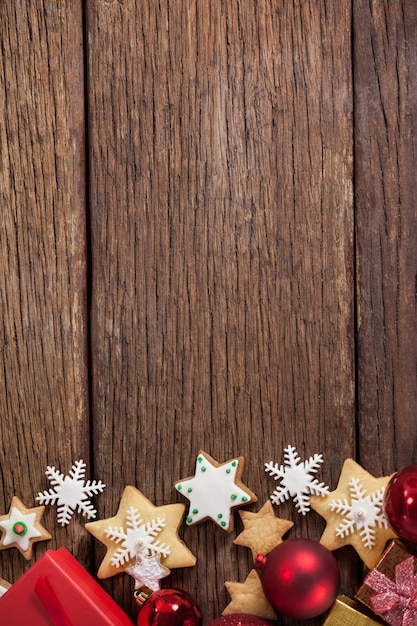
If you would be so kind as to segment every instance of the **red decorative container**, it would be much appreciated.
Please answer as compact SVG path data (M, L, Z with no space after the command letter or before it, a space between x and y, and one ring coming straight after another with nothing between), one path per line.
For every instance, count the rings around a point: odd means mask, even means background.
M64 547L56 551L49 550L12 585L0 599L0 624L26 624L32 626L132 626L132 622L125 613Z

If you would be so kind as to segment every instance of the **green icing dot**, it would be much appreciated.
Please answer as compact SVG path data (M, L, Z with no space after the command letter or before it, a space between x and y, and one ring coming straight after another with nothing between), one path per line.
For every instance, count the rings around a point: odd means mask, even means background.
M199 457L198 455L198 462L202 463L200 462L202 462L204 457L200 455Z
M28 529L27 525L22 521L17 521L13 526L13 531L16 535L20 536L24 536L27 533Z
M182 489L182 484L179 484L176 486L177 490L181 491Z
M193 521L191 516L188 516L186 520L187 524L191 524L192 522Z
M201 469L202 472L206 472L207 469L204 465Z
M198 508L197 510L196 508L192 510L192 512L194 515L198 514L199 510L198 512Z
M225 521L221 521L220 523L222 527L226 527L226 525L227 525Z
M248 497L244 496L242 498L242 502L247 502L248 501Z
M237 495L236 494L232 494L231 496L231 500L233 500L233 501L237 499Z
M192 491L192 489L190 486L187 491L189 493L193 492Z
M226 473L229 474L231 473L231 469L229 467L227 470L226 468Z
M237 466L237 461L234 460L232 463L232 466L235 467Z
M216 516L220 519L224 516L222 515L224 514L220 513Z

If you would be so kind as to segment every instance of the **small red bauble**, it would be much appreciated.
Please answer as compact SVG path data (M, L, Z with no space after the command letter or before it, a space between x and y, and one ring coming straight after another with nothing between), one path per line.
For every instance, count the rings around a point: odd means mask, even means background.
M161 589L152 593L143 605L139 612L137 622L137 626L201 626L202 620L200 611L195 601L192 596L184 591L177 589Z
M209 626L271 626L271 622L265 620L261 618L248 614L231 614L223 616L219 618L210 623Z
M395 474L391 479L386 488L384 498L384 505L385 513L392 528L400 537L409 542L417 544L417 465L413 465L405 468Z
M262 585L266 598L275 610L293 618L304 619L312 618L321 614L331 606L338 593L340 578L337 562L331 552L315 541L304 539L294 539L284 541L271 551L267 558L259 557L254 566L262 570Z

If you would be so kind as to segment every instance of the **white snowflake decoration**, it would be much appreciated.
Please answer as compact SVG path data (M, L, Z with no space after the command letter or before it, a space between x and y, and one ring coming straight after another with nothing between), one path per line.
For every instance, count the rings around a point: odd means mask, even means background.
M122 527L110 527L104 530L106 537L122 545L114 554L111 560L111 564L116 567L119 567L130 560L134 558L137 554L139 544L144 555L159 555L166 558L170 553L170 546L155 539L166 525L165 520L159 517L155 520L153 520L143 523L140 513L133 507L130 507L126 514L126 530Z
M58 522L63 526L68 525L75 510L81 513L89 519L94 518L97 513L89 499L94 495L103 491L106 485L99 481L85 481L85 471L86 465L82 459L73 463L72 468L67 476L59 472L55 467L47 466L46 475L54 488L38 493L36 500L43 505L53 505L57 504L57 516Z
M329 489L322 481L321 483L311 475L316 473L323 462L323 458L321 454L316 454L302 463L295 447L289 445L284 450L285 465L278 466L278 464L273 462L265 463L265 470L270 476L274 476L275 480L281 479L281 485L275 489L270 498L273 503L278 505L291 498L292 498L298 512L304 515L310 510L310 500L309 495L317 495L324 496L329 493Z
M349 488L351 499L349 503L347 499L334 501L329 504L331 510L341 515L345 518L336 530L336 536L343 538L357 530L365 547L372 549L375 544L375 528L377 524L381 528L388 528L388 524L383 509L384 489L381 489L370 495L366 495L366 490L361 484L359 480L353 477L349 483Z

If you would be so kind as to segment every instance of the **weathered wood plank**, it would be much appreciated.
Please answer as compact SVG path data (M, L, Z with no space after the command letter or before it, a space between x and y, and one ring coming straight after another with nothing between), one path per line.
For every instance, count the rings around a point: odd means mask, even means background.
M193 473L195 457L200 446L220 461L241 453L247 458L244 480L264 502L273 488L263 473L263 462L281 458L283 446L294 443L303 457L322 450L327 460L324 477L334 485L343 459L355 453L354 417L352 123L350 2L203 2L188 0L149 2L91 0L87 5L91 185L93 402L95 466L109 487L100 515L114 515L124 486L133 483L158 505L176 500L173 481ZM172 573L171 582L192 592L202 605L206 623L221 613L228 601L224 580L244 580L250 568L250 551L232 545L232 538L210 524L184 530L184 537L199 559L195 569ZM132 585L127 576L117 576L107 587L124 607L131 602ZM318 537L322 523L313 515L307 520L296 519L296 534ZM295 516L291 506L280 508L280 515ZM97 545L97 560L103 556L103 546Z
M0 512L8 512L13 494L19 496L27 507L34 507L36 493L49 485L44 474L47 464L55 464L67 473L74 458L81 456L89 462L88 421L86 266L83 41L81 0L3 2L0 9L0 109L2 113L0 124L0 300L1 312L0 335L0 476ZM43 522L53 536L53 542L35 544L34 558L48 547L68 546L84 563L88 560L87 552L90 540L81 520L75 521L64 531L56 524L56 509L48 506ZM12 582L26 569L27 563L15 549L0 553L0 570L4 578Z
M354 2L355 114L355 185L358 262L358 370L359 448L361 462L378 475L387 474L417 460L415 429L417 408L416 365L417 361L416 277L417 259L416 161L417 89L417 5L411 0L402 2L377 0L373 2L360 1Z

